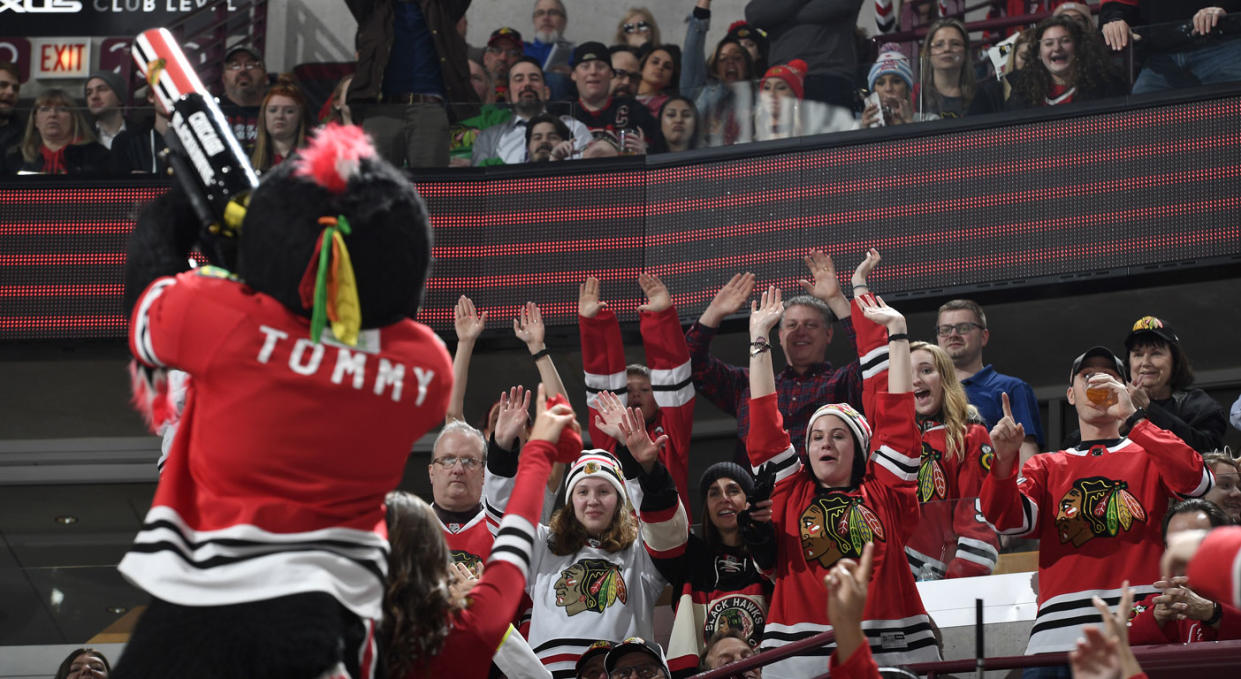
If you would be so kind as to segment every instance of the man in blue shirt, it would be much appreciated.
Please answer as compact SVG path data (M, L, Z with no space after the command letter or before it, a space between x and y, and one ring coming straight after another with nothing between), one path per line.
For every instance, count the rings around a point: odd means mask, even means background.
M981 307L970 299L954 299L939 307L936 329L937 342L950 356L970 403L976 407L990 430L1003 416L1001 393L1008 393L1014 418L1023 425L1026 436L1021 448L1021 463L1043 450L1044 439L1038 404L1031 387L1023 380L998 373L992 366L983 364L982 351L990 337L985 314Z
M524 42L524 51L526 56L535 59L543 69L552 100L567 100L571 89L569 60L575 44L563 38L567 20L567 13L562 0L535 0L532 17L534 40ZM552 53L558 45L560 50L555 50L559 56L551 62Z

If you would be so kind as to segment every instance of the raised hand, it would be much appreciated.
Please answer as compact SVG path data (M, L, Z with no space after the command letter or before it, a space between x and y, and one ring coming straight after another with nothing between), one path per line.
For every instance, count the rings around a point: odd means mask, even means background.
M827 616L836 633L838 660L843 663L865 642L861 625L874 558L874 542L865 544L859 563L849 559L841 559L824 577L824 584L828 592L827 603Z
M563 402L547 408L547 398L544 385L540 382L536 406L536 416L531 430L529 439L546 441L553 444L557 444L563 431L567 428L574 428L576 424L575 416L571 407ZM529 392L525 401L529 403Z
M658 453L668 440L668 436L662 434L657 440L652 440L646 430L643 416L640 408L623 408L624 412L618 423L621 435L618 440L622 442L636 461L649 473L653 468L658 457Z
M802 279L798 281L807 293L821 300L825 301L843 294L836 274L836 270L830 255L817 248L811 250L803 259L810 273L810 279Z
M477 573L461 562L453 562L449 569L449 588L451 596L454 600L464 599L476 584L482 572Z
M749 297L755 285L755 277L753 273L747 272L743 274L736 274L718 291L700 317L699 323L707 327L717 328L724 318L738 311Z
M592 318L596 316L601 309L608 304L600 300L600 283L598 278L592 276L587 278L579 287L579 294L578 307L579 315L586 318Z
M1136 410L1127 387L1118 379L1106 373L1097 372L1090 375L1087 382L1087 389L1103 388L1111 391L1115 397L1115 403L1108 407L1107 414L1121 422L1125 421Z
M1077 640L1075 649L1069 652L1070 665L1074 679L1124 679L1121 668L1121 661L1118 650L1119 643L1114 639L1108 639L1096 626L1088 626L1082 629L1083 635Z
M856 299L861 307L865 316L875 324L885 326L890 334L898 334L905 333L907 328L904 316L897 310L887 305L879 295L867 295Z
M545 328L541 315L541 309L533 302L529 302L520 309L518 316L513 321L514 333L519 340L523 341L532 352L539 351L544 348Z
M459 342L472 342L476 340L486 326L487 312L478 313L472 301L466 295L460 296L454 309L454 325L457 337Z
M1011 471L1019 456L1021 445L1025 438L1024 426L1013 418L1009 396L1006 392L1002 392L1002 405L1003 417L995 424L990 433L991 440L995 455L991 471L999 476L1007 476Z
M511 451L515 449L521 434L527 425L529 420L528 410L531 400L531 393L527 391L521 386L514 386L507 392L502 392L500 399L500 408L494 432L495 441L501 448Z
M639 284L647 298L647 303L638 306L639 311L644 311L654 313L662 312L672 306L670 294L666 286L657 276L647 273L640 273L638 279Z
M779 323L784 311L781 290L773 285L763 292L759 301L751 301L750 328L750 337L752 342L756 342L769 339L771 329Z
M610 391L601 391L596 395L595 406L596 413L595 426L605 434L614 439L621 440L622 434L619 423L624 416L626 409L618 396Z
M859 287L864 291L869 292L867 281L868 276L882 259L879 253L876 249L872 248L867 251L864 259L855 270L851 277L851 284L854 290L854 295L858 296L865 293L859 292Z
M1107 639L1109 648L1114 644L1116 658L1119 662L1119 677L1131 677L1142 672L1141 668L1133 654L1128 639L1128 621L1133 609L1133 592L1127 580L1122 583L1122 595L1115 611L1111 610L1105 602L1097 596L1092 597L1092 602L1103 618L1103 636ZM1104 671L1109 671L1112 663L1108 661ZM1070 653L1070 661L1073 662L1073 653ZM1083 631L1094 628L1087 626ZM1110 676L1104 673L1096 676Z

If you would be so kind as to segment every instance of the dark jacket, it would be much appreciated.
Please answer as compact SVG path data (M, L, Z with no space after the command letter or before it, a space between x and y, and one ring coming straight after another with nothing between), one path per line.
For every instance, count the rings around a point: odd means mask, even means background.
M388 63L394 36L393 26L395 19L394 0L345 0L358 25L356 45L359 63L347 97L350 103L370 102L377 101L381 94L384 72ZM477 95L470 83L466 40L456 31L456 25L469 7L471 0L416 0L434 39L436 52L439 56L441 73L447 101L451 103L479 101Z
M109 150L97 141L84 144L66 146L64 150L64 163L67 175L92 176L107 176L109 171ZM42 172L43 160L41 155L31 162L26 162L23 158L20 148L14 148L7 156L5 164L6 174L15 174L19 172Z
M1087 89L1079 87L1070 103L1075 103L1127 95L1130 87L1115 73L1111 73L1102 78L1102 83L1099 87ZM1019 86L1021 79L1033 76L1031 71L1023 69L1012 73L1006 77L1012 86L1012 91L1008 99L1004 104L1004 110L1022 110L1044 106L1045 102L1028 102L1022 93Z
M163 174L168 168L167 163L159 154L167 147L163 136L159 135L152 127L125 129L114 139L110 153L110 172L116 176L124 176L132 174Z

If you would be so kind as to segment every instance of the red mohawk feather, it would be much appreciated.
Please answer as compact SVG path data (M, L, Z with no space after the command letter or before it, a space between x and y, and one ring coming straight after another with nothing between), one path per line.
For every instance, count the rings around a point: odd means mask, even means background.
M374 156L376 152L369 139L359 126L348 126L331 123L314 136L300 153L300 163L294 174L306 177L328 190L338 194L344 191L350 178L357 173L361 159Z

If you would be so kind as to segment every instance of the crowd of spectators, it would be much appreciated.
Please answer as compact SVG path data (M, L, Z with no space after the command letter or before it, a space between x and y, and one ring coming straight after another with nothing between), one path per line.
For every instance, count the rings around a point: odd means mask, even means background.
M910 3L901 9L901 27L924 30L919 44L883 42L883 34L896 28L891 0L876 0L877 34L868 39L857 23L862 0L751 1L710 50L705 38L712 21L711 0L697 0L689 10L684 38L678 45L645 7L627 8L614 33L575 42L566 38L572 1L535 0L528 28L521 19L492 30L484 48L471 48L464 39L466 2L420 3L351 0L347 3L358 22L356 74L344 78L321 108L319 121L348 119L361 124L389 160L407 167L477 166L667 152L1059 105L1179 87L1241 80L1241 6L1234 0L1163 3L1140 0L1104 0L1096 17L1085 3L1053 0L1037 3L1036 24L984 30L966 27L960 3ZM144 133L161 125L157 114L129 109L129 85L112 73L94 73L81 92L58 92L54 102L43 95L33 102L24 134L22 116L16 115L17 69L0 62L0 139L6 173L125 174L159 170L157 140ZM261 172L298 147L315 105L289 76L269 76L258 49L244 44L228 50L222 67L220 104L235 133ZM559 151L533 154L522 138L531 119L548 111L569 127ZM265 100L269 89L281 86L301 111ZM128 131L125 145L113 150L117 136ZM1127 56L1132 56L1136 76L1131 84ZM298 120L294 133L279 117ZM998 2L991 18L1004 18ZM271 128L284 136L272 144Z

